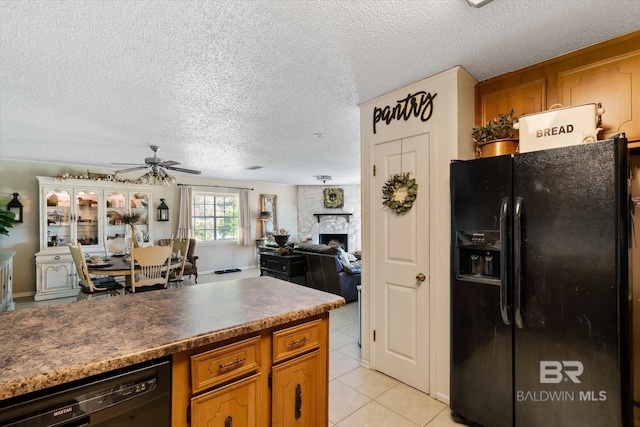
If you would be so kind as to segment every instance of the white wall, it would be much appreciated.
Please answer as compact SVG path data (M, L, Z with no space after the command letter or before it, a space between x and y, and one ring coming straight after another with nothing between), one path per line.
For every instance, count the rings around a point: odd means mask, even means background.
M308 241L318 243L319 234L348 234L348 249L351 253L362 249L361 221L361 191L360 186L299 186L297 203L298 209L298 233L299 241ZM342 188L344 193L344 207L335 209L324 208L323 197L323 189L331 187ZM326 217L321 217L320 222L314 214L318 213L325 214L348 213L352 214L347 222L346 217L333 215Z
M32 163L4 160L0 159L0 200L8 201L13 192L18 192L24 208L24 223L17 223L9 231L9 236L0 235L0 251L15 251L14 266L14 295L18 297L35 294L35 254L39 249L39 229L38 183L35 176L49 176L54 177L64 173L78 174L86 173L87 168L41 163ZM277 208L278 226L297 231L297 187L289 185L240 181L227 181L180 175L176 177L179 183L253 188L250 194L252 221L252 234L256 240L261 234L261 226L258 219L260 210L260 194L276 194L278 198ZM256 244L246 246L227 243L198 243L196 250L199 259L197 263L199 274L230 268L257 268ZM167 187L154 187L154 211L160 203L160 198L164 198L170 209L170 222L154 222L154 241L177 234L177 218L179 194L179 187L174 185ZM104 173L112 173L112 171L90 168L91 172ZM225 188L211 188L211 190L225 191ZM207 187L195 187L207 191Z

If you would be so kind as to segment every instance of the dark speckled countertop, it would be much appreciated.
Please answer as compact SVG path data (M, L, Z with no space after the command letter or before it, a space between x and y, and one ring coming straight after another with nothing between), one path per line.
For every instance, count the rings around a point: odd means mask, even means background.
M37 308L26 309L0 314L0 400L109 371L119 368L294 321L344 306L342 297L269 277L247 279L199 285Z

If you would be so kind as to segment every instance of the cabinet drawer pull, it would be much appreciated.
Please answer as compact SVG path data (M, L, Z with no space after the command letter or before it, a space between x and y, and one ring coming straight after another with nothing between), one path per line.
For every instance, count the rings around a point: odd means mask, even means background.
M219 370L224 370L237 365L244 363L247 359L248 358L245 357L241 358L237 358L233 361L224 364L220 364L219 366Z
M302 397L302 392L301 385L297 383L295 390L295 408L294 413L295 419L299 419L301 417Z
M59 260L60 258L59 254L58 256L57 254L54 258L55 260Z
M233 417L229 416L225 419L225 422L224 427L232 427L232 418Z
M309 339L306 336L298 340L290 341L287 346L290 347L292 347L303 344Z

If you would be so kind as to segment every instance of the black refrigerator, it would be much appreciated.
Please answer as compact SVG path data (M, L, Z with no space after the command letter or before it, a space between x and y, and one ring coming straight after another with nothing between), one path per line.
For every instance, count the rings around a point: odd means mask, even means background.
M454 161L451 165L451 383L450 406L453 418L460 423L490 427L632 427L632 390L630 262L630 230L633 212L630 202L628 151L624 133L609 140L526 153L465 161Z

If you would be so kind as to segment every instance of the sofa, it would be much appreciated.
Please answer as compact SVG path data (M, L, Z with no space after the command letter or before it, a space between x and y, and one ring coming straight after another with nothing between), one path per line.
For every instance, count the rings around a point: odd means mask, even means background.
M357 288L361 283L361 270L360 261L353 261L349 260L348 256L340 247L305 243L299 243L294 246L294 252L304 254L306 259L305 286L342 296L348 302L357 301Z

